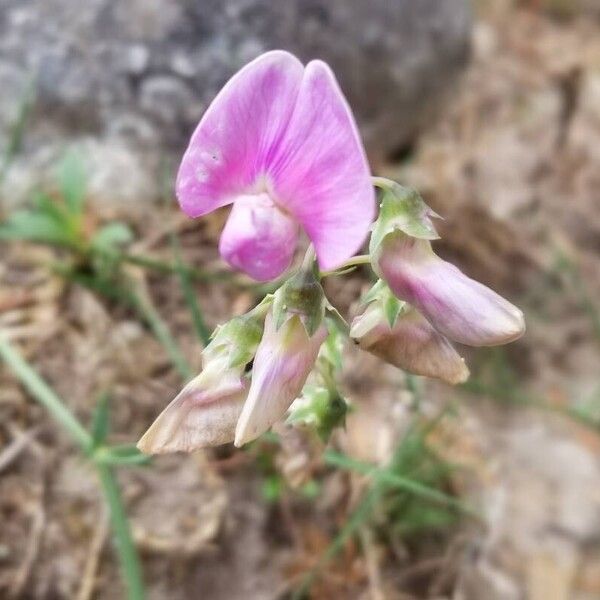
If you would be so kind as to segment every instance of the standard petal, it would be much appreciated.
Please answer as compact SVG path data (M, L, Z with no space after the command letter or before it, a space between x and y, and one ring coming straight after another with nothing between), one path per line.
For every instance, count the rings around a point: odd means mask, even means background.
M296 101L303 72L303 65L292 55L283 51L272 51L264 54L244 67L231 78L207 109L193 135L181 163L177 177L176 189L179 202L183 211L190 217L198 217L229 203L239 194L249 192L251 187L259 184L260 175L266 172L265 164L269 163L274 148L278 146L289 121Z
M280 276L290 265L293 259L297 243L298 227L295 221L274 205L267 194L250 195L237 198L221 236L219 248L222 257L232 266L245 272L254 279L260 281L272 280Z
M275 200L283 205L302 225L315 247L320 267L324 270L333 269L352 256L364 242L374 217L375 199L368 163L353 116L330 68L322 61L312 61L306 67L294 111L284 136L272 157L268 172Z
M184 388L159 416L138 443L138 449L147 454L160 454L179 451L190 452L201 448L233 442L237 420L241 413L247 393L248 383L237 377L224 374L219 385L213 385L217 372L207 374L204 370L200 375L190 382Z
M469 371L466 365L447 338L437 332L427 320L414 309L410 308L398 317L393 328L390 327L381 310L376 304L371 304L362 315L353 320L350 336L358 342L360 348L403 370L419 375L438 378L452 385L465 382L469 375Z
M381 245L376 260L380 274L397 297L407 301L423 313L433 326L451 340L471 346L491 346L504 344L515 340L522 336L525 330L523 314L518 308L484 285L466 276L458 268L435 255L428 241L411 238L400 232L388 234Z
M270 313L266 319L264 336L259 346L253 363L252 380L248 397L238 421L234 443L238 447L257 438L283 417L290 405L299 395L315 363L319 349L327 334L326 326L321 326L313 336L309 337L298 315L290 316L277 331Z

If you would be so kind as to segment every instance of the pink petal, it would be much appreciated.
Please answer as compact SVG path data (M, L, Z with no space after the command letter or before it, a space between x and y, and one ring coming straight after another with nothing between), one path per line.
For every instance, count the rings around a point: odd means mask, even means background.
M381 244L377 261L381 275L395 295L416 307L436 329L452 340L471 346L490 346L504 344L515 340L522 336L525 330L523 314L518 308L484 285L466 276L458 268L435 255L428 241L411 238L399 232L387 236Z
M160 454L179 451L190 452L198 449L232 442L234 438L235 428L247 394L248 386L246 381L235 375L210 365L200 375L187 384L171 403L161 413L138 443L138 449L147 454Z
M295 221L274 205L267 194L237 197L221 237L219 249L222 257L232 266L245 272L257 281L267 281L279 277L290 265L294 256L297 241L298 227Z
M291 404L299 395L315 363L319 349L327 334L326 326L322 325L313 336L309 337L298 315L290 316L277 331L270 313L265 321L265 331L254 360L250 390L235 432L235 445L240 446L255 439L270 428L274 423L281 419Z
M261 175L265 173L274 149L278 145L292 113L302 78L304 66L292 55L283 51L273 51L264 54L244 67L232 77L213 101L203 116L193 135L181 163L177 177L176 192L182 209L189 217L199 217L233 201L236 195L249 193Z
M353 116L330 68L322 61L312 61L306 67L294 111L284 136L279 142L268 169L276 199L300 221L315 247L320 267L325 270L333 269L352 256L364 242L374 216L375 200L368 163Z
M375 303L369 305L363 314L356 318L352 324L350 335L359 344L360 348L399 368L418 375L437 378L451 384L463 383L468 378L469 370L448 339L436 331L428 321L414 309L410 308L398 317L392 330L380 306Z

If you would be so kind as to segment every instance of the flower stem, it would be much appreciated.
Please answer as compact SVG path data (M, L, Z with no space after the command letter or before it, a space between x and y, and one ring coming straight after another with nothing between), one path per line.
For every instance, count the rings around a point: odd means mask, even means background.
M360 265L370 264L371 258L369 254L364 255L358 255L353 257L335 269L330 271L323 271L319 273L321 278L340 274L347 270Z
M117 481L112 468L106 465L96 464L96 468L109 510L114 536L115 545L120 561L122 575L127 587L129 600L143 600L145 596L142 574L138 556L131 534L129 523Z

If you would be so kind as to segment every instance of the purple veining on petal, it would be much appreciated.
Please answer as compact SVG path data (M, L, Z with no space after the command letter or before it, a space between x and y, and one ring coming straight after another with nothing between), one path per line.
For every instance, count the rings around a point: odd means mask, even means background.
M237 200L241 196L269 193L274 210L281 209L301 225L313 243L321 269L335 268L355 253L364 241L374 216L375 198L366 157L352 113L329 67L321 61L313 61L305 67L290 53L274 50L263 55L239 71L224 87L206 111L192 137L177 176L177 194L182 210L192 217L198 217ZM268 269L252 266L252 245L248 245L245 257L235 265L253 276L267 277ZM243 245L232 243L231 231L226 237L233 247ZM281 250L277 246L270 255L275 258ZM256 254L256 262L262 262L266 255ZM281 271L279 264L271 270L278 275Z
M434 254L428 241L410 238L399 232L388 235L379 251L378 265L382 275L396 296L411 303L433 324L436 329L454 341L473 346L490 346L504 344L523 336L525 326L522 312L516 307L486 286L468 277L453 265L441 259Z
M236 428L235 445L240 446L256 438L270 428L274 423L282 418L291 404L299 395L315 363L319 349L327 335L327 329L323 324L310 338L298 315L292 315L277 329L270 313L266 318L264 334L255 356L250 390Z

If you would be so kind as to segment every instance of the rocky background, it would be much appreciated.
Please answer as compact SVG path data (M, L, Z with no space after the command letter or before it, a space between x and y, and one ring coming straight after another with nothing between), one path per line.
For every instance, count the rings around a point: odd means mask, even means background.
M27 203L35 186L54 188L57 159L72 146L85 162L94 220L126 218L137 235L132 250L171 259L170 233L177 232L187 261L209 272L222 268L215 248L224 215L192 222L177 213L171 195L173 170L193 126L216 91L236 68L266 49L280 47L331 62L357 114L375 171L416 186L445 219L439 252L525 309L528 326L526 337L503 350L464 352L474 374L469 385L456 389L427 381L407 382L402 374L350 349L343 384L356 409L333 444L355 458L382 465L406 433L406 421L416 405L427 416L450 412L428 441L442 459L455 465L443 488L476 505L481 518L435 522L412 537L386 502L325 571L312 590L312 598L388 600L594 600L600 597L600 143L600 7L595 0L502 0L469 4L459 0L242 1L93 0L0 0L0 130L9 150L2 168L0 198L6 216L13 205ZM288 598L299 577L315 566L368 487L364 477L323 468L317 453L292 433L280 432L283 440L265 464L265 454L223 451L157 459L150 469L125 471L121 478L152 599L271 600ZM124 598L109 540L108 524L90 468L73 454L71 445L5 369L0 370L0 598ZM159 344L132 313L52 274L46 266L58 257L52 249L4 243L0 256L0 325L82 418L89 418L97 390L112 387L115 441L135 440L181 384ZM198 366L198 347L175 277L138 274L193 365ZM235 280L198 283L196 291L210 326L251 305L252 294ZM350 310L369 279L361 273L327 287L333 302ZM320 494L308 500L288 491L275 499L268 485L274 469L292 490L306 477L319 481Z
M442 105L446 94L467 62L471 21L470 9L464 0L401 0L364 2L360 0L288 0L279 3L268 0L129 0L90 0L79 4L71 0L2 0L0 23L0 131L6 132L14 118L15 102L35 80L35 97L22 163L13 167L4 190L8 200L25 198L31 182L66 144L79 143L102 194L111 189L114 201L139 202L140 196L155 199L162 189L157 180L161 162L179 156L200 116L226 80L244 64L268 49L285 48L307 61L317 56L331 63L356 113L373 160L379 160L400 151Z

